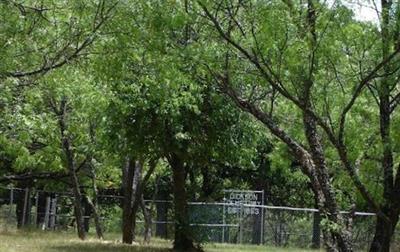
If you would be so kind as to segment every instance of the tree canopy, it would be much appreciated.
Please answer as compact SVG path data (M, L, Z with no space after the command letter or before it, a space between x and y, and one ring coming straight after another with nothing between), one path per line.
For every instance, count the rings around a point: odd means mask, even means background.
M341 210L376 212L375 235L369 251L389 251L400 215L400 112L400 1L372 1L378 13L377 22L359 21L346 2L309 0L305 1L200 0L194 1L103 1L6 0L0 3L0 58L0 184L31 188L72 190L79 237L84 239L82 201L87 198L96 214L97 190L121 190L126 200L123 208L128 222L132 222L143 195L153 197L157 192L153 189L162 178L172 182L172 187L162 184L175 201L175 249L198 249L190 228L187 200L221 201L224 189L240 188L267 191L267 204L318 208L323 218L324 246L332 251L353 251L348 216L341 214Z

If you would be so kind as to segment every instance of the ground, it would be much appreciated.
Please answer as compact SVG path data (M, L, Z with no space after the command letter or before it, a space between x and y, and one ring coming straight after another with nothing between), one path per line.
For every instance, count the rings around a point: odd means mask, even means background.
M154 239L150 245L137 244L135 245L125 245L120 243L117 234L109 235L105 241L100 241L91 236L88 240L83 242L77 239L75 234L62 232L58 232L20 231L0 231L0 251L3 252L165 252L170 251L171 245L171 241L158 239ZM261 246L243 245L213 244L206 244L204 247L206 252L248 252L252 251L287 252L308 252L312 250L308 250L285 248L277 248Z

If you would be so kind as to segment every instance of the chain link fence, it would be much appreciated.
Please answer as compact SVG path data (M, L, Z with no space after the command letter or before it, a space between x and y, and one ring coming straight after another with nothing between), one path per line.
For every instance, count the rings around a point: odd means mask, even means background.
M272 246L306 248L322 246L321 216L317 210L313 209L244 204L237 203L199 202L189 202L189 216L193 234L196 239L203 242L218 242L222 243L255 244ZM73 213L73 197L70 193L62 192L50 192L31 189L7 188L0 188L0 230L18 227L30 227L45 230L74 230L76 225ZM145 200L145 207L151 218L151 232L153 236L169 239L173 239L174 232L173 211L172 200L152 200ZM98 208L105 234L110 233L120 232L122 211L122 196L110 195L98 195ZM352 224L353 243L356 249L365 250L373 239L375 218L373 213L356 212ZM91 209L83 200L85 223L86 229L94 228ZM137 235L143 234L145 230L143 210L139 210L137 218ZM400 247L397 235L393 240L396 248Z

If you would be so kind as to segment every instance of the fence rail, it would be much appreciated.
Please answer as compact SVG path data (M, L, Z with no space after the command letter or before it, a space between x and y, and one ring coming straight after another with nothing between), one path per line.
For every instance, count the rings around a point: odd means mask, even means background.
M206 242L241 243L246 244L260 244L280 246L309 247L321 242L321 217L317 209L280 206L258 205L221 202L189 202L189 219L196 239ZM0 187L0 227L16 226L20 227L26 225L35 226L41 229L53 230L60 229L75 229L72 200L72 194L67 192L52 192L40 190ZM163 238L173 238L174 221L173 216L173 204L171 200L154 200L148 199L144 201L151 216L152 234ZM119 232L121 224L121 204L122 196L114 195L98 195L99 212L105 232ZM352 225L353 242L358 249L363 249L367 247L372 239L375 218L374 213L362 212L353 212L354 217ZM83 204L85 224L88 230L92 224L92 214L89 206ZM143 232L145 219L141 210L137 218L138 233ZM350 213L347 211L340 212L345 215Z

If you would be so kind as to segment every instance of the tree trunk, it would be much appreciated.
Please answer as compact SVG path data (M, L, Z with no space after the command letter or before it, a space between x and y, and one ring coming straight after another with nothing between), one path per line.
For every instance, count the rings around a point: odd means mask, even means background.
M53 111L57 114L63 150L66 158L66 165L69 171L72 184L73 193L74 197L74 209L77 227L78 237L83 241L86 237L84 226L84 222L82 204L82 197L80 189L79 180L76 173L76 164L74 158L74 154L72 149L70 137L66 133L68 132L67 117L67 98L62 96L59 109L58 110L53 103Z
M189 220L187 201L187 195L185 185L185 168L183 163L177 155L173 153L170 158L169 162L173 171L173 187L174 199L175 221L175 231L174 244L173 248L178 251L194 251L195 247L193 241Z
M72 179L73 183L74 204L75 216L77 228L78 237L82 240L86 239L86 234L84 224L84 219L82 206L81 201L82 197L79 186L79 182L75 172L73 171L71 174Z
M326 211L329 221L339 225L340 229L329 230L332 236L334 242L339 250L340 251L353 251L351 243L350 235L345 228L344 222L338 211L336 200L333 188L330 182L329 177L328 168L326 164L324 153L317 130L317 125L314 119L308 112L303 112L303 121L306 137L310 148L310 152L315 165L316 174L319 182L321 191L324 197L322 202L319 198L317 202L323 206L318 209ZM333 245L330 250L334 251L335 249Z
M144 217L144 243L149 244L151 239L152 231L151 227L152 225L152 220L150 212L150 209L147 209L146 206L143 195L142 193L141 197L140 204Z
M375 228L375 234L369 250L371 252L390 252L390 250L391 238L393 234L392 225L387 223L386 221L379 217L377 217L377 220Z
M215 189L215 186L213 177L209 170L210 168L206 166L202 165L204 166L201 166L201 172L203 180L202 182L201 189L201 195L200 197L201 201L208 201L211 197Z
M123 214L123 243L133 244L135 234L136 214L139 206L140 200L139 195L141 195L141 178L142 166L139 161L135 161L133 166L133 161L128 157L123 173L123 189L124 193Z
M64 139L63 144L65 147L68 161L69 165L68 165L72 182L72 186L74 197L74 209L77 228L78 236L83 241L86 237L83 212L82 205L82 197L80 189L79 180L75 171L75 167L71 151L67 140Z
M374 237L370 247L370 252L390 252L391 241L394 234L396 226L399 220L399 214L400 210L394 210L396 211L391 210L387 207L383 207L384 214L389 217L389 222L385 219L377 215L377 218Z
M384 201L381 208L387 219L377 214L374 238L370 248L370 252L389 252L392 238L399 218L400 206L399 198L400 186L395 179L393 150L391 132L391 92L397 83L393 83L392 74L393 68L390 64L386 64L383 68L384 72L384 76L381 80L378 87L379 103L379 120L381 143L383 148L381 162L383 174L383 197ZM393 25L391 21L391 13L393 1L383 0L381 2L382 7L380 24L381 26L382 52L382 59L387 58L390 54L393 43L397 38L392 39L391 25Z
M84 197L87 204L87 207L90 208L90 213L88 211L87 220L91 219L90 218L90 215L92 215L93 216L96 232L97 237L101 240L104 238L101 226L101 222L100 217L97 210L97 204L94 203L89 197L85 195ZM89 225L87 224L88 226L86 227L85 227L88 232L89 229ZM85 220L85 226L86 224L86 218ZM97 195L96 196L97 198ZM88 222L89 224L89 221Z
M134 173L133 164L133 160L129 158L126 158L126 162L123 171L123 179L122 183L123 195L124 196L123 201L122 229L122 239L123 243L132 244L133 240L133 218L132 213L133 181Z
M93 165L91 165L92 184L93 196L93 200L92 202L89 198L88 201L89 205L92 207L92 211L94 219L97 237L98 237L101 241L104 237L101 225L101 221L100 216L98 212L98 191L96 183L96 174Z
M98 211L98 190L96 182L97 178L96 173L96 169L93 163L93 157L91 154L88 159L90 162L89 167L90 165L90 170L92 186L93 196L93 201L91 201L89 197L87 197L87 201L91 208L95 224L96 233L98 238L101 240L104 238L102 229L101 224L101 220ZM89 133L92 145L96 145L95 130L95 126L92 122L89 125Z
M105 239L104 238L103 232L102 230L100 217L97 211L97 209L96 204L93 204L93 212L95 224L96 231L97 237L101 240Z

